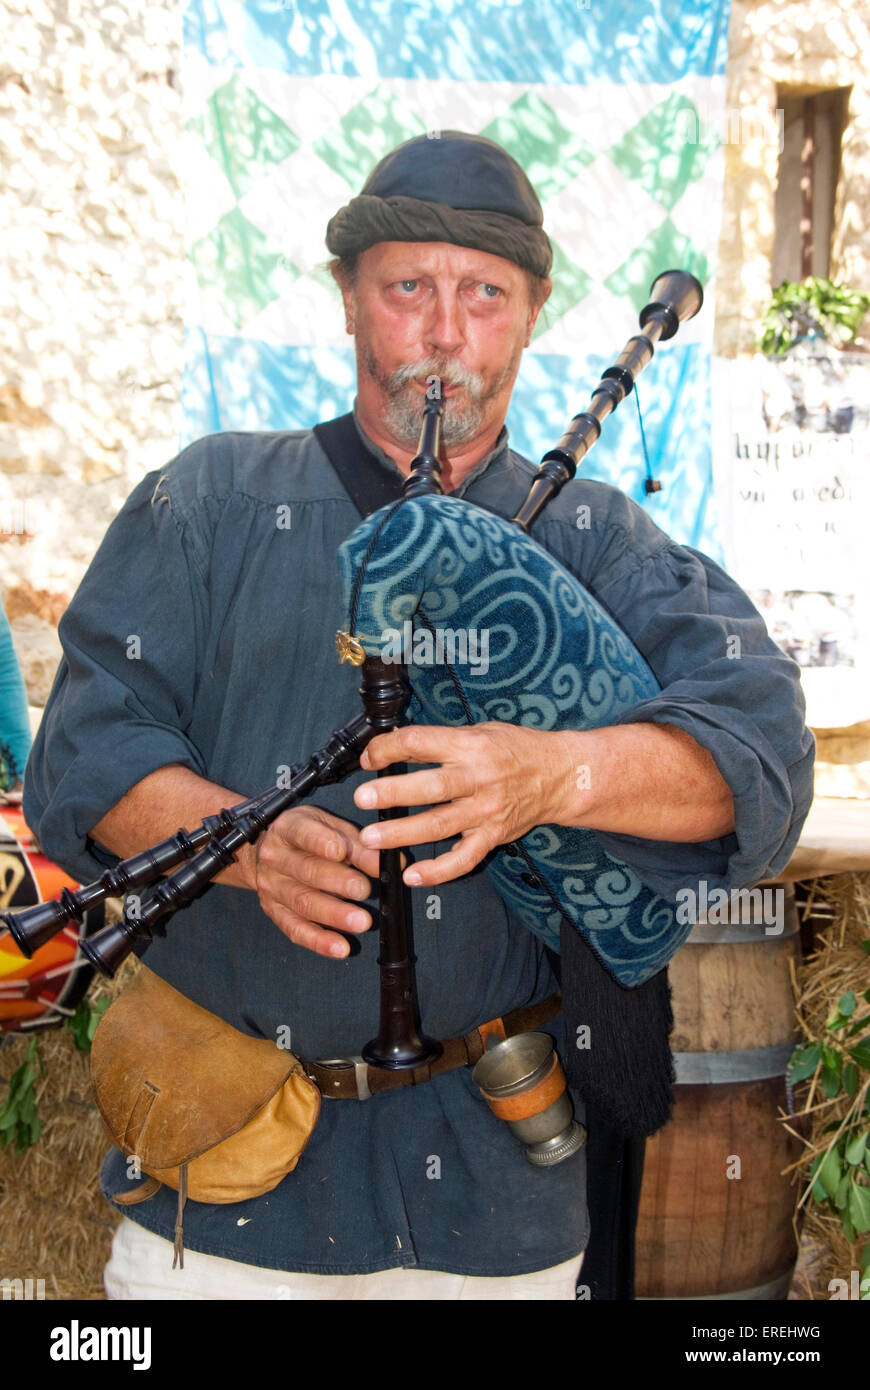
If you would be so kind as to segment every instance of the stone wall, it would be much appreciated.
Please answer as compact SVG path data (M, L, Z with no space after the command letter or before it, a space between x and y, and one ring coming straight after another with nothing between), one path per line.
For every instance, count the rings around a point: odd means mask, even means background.
M0 277L0 522L0 585L33 704L43 703L59 652L54 627L109 522L137 480L175 453L179 420L182 350L183 193L174 161L183 122L179 86L181 6L173 0L0 0L0 168L0 223L7 274Z
M728 358L754 351L759 322L770 299L778 145L771 137L771 114L777 110L777 86L810 91L852 87L841 153L841 166L835 206L831 277L867 291L870 285L870 10L852 0L732 0L726 104L732 119L725 146L726 178L719 260L715 350Z

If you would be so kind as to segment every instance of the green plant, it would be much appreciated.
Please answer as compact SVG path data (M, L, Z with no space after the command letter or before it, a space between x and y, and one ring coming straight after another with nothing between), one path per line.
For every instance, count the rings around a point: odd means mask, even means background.
M45 1068L37 1048L37 1040L35 1036L31 1038L26 1059L11 1076L7 1094L0 1109L0 1144L5 1148L14 1140L17 1154L36 1143L42 1131L41 1122L36 1112L35 1084L38 1071L41 1076L45 1076Z
M825 1148L814 1155L808 1172L813 1199L838 1218L848 1242L854 1243L859 1235L870 1232L870 1014L854 1017L859 1004L853 989L841 996L834 1012L826 1021L824 1037L807 1041L796 1048L789 1062L788 1077L791 1085L814 1077L825 1099L822 1104L846 1100L848 1104L844 1116L825 1127L824 1133L832 1135ZM861 1270L870 1270L870 1242L866 1243L860 1257ZM870 955L870 941L863 941L861 950ZM861 997L870 1005L870 988Z
M92 1002L87 999L82 999L79 1003L74 1014L66 1019L66 1025L73 1032L76 1048L81 1051L89 1051L101 1016L109 1005L110 999L105 996Z
M35 1086L38 1066L40 1076L45 1077L46 1069L38 1050L36 1036L32 1036L25 1060L10 1077L9 1087L0 1109L0 1146L6 1147L15 1139L15 1151L19 1153L36 1143L42 1131L42 1125L36 1110ZM74 1013L65 1019L65 1024L73 1033L76 1048L81 1051L89 1051L100 1017L111 1002L107 996L90 1003L86 998L80 1001Z
M809 277L800 283L784 282L777 288L762 321L759 342L761 351L768 356L784 355L799 339L819 335L839 348L852 339L870 305L870 295L820 277Z

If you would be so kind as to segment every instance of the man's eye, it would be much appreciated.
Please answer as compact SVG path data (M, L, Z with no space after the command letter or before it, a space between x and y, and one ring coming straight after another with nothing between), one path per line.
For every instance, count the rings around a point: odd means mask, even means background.
M418 288L418 280L414 279L405 279L399 282L400 290L405 293L412 293Z
M490 300L497 298L502 292L500 288L494 285L484 282L480 282L476 287L477 297Z

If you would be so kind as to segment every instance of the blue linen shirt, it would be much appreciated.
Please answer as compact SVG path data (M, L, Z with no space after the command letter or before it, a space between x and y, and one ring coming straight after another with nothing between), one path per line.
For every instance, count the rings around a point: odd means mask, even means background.
M333 638L344 617L335 556L360 518L311 431L208 436L141 481L111 526L59 628L64 653L28 767L24 810L46 852L85 882L115 860L87 832L131 787L160 766L180 764L247 797L274 783L280 768L302 760L359 711L358 672L335 661ZM188 1248L265 1267L315 1273L366 1273L401 1265L477 1275L511 1275L556 1265L586 1248L585 1154L545 1172L533 1169L505 1124L492 1117L464 1068L417 1087L401 1088L365 1102L328 1101L296 1170L266 1196L226 1206L187 1203L184 1225ZM711 752L735 797L736 833L703 844L673 845L609 833L599 838L657 892L671 895L691 878L730 889L776 872L789 858L811 799L812 738L805 729L797 666L768 639L762 620L740 589L707 557L670 541L633 502L608 485L581 479L569 484L535 524L535 535L610 611L645 656L664 689L619 721L658 721L684 728ZM214 885L148 949L147 965L185 994L246 1033L277 1039L288 1026L292 1050L306 1057L354 1056L376 1031L379 991L376 932L362 935L346 961L327 960L288 942L246 890ZM556 987L546 952L509 912L481 868L457 882L412 891L419 996L424 1027L433 1037L451 1038L514 1008L546 998ZM524 498L535 466L509 449L506 432L455 493L509 517ZM352 802L353 789L372 774L359 773L318 793L313 802L358 825L370 820ZM166 1190L126 1214L171 1240L177 1196ZM103 1164L102 1189L109 1195L128 1186L125 1159L114 1149ZM576 527L579 505L590 507L588 530ZM423 845L414 856L429 859L445 846ZM739 638L740 659L728 658L728 637ZM367 441L387 470L396 465ZM548 1028L562 1042L559 1019Z

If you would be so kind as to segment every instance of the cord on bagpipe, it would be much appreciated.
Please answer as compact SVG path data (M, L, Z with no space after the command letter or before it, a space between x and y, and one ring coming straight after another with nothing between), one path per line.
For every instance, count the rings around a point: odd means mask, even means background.
M702 287L686 272L669 271L655 279L636 334L602 376L587 410L573 417L558 444L545 454L526 498L511 522L441 492L439 431L443 406L438 378L429 381L419 448L399 499L368 517L341 546L340 556L349 613L348 631L337 636L340 657L361 665L363 712L339 729L303 764L294 765L289 780L123 861L92 884L21 913L0 915L25 956L110 895L125 898L122 918L80 944L99 971L111 977L129 953L165 933L167 918L199 895L245 843L253 843L279 815L319 789L358 770L360 754L375 735L395 728L407 711L415 722L446 725L496 719L542 728L597 728L659 689L652 674L629 640L576 579L526 534L545 505L575 475L578 464L600 436L602 422L630 392L658 342L667 340L701 307ZM625 865L605 854L590 831L539 826L519 843L497 852L486 866L500 894L528 928L558 950L558 923L567 918L578 928L617 981L631 986L649 978L672 952L676 938L673 910L642 885ZM379 893L381 990L380 1033L362 1052L369 1064L394 1069L418 1066L438 1055L439 1046L420 1031L399 850L382 852ZM396 658L384 659L385 633L416 617L433 638L434 619L495 615L500 629L511 629L512 669L497 655L493 679L458 678L454 665L414 665L410 674ZM161 880L144 902L134 891ZM381 820L407 813L398 808L380 812ZM529 670L532 655L540 659L538 671Z

